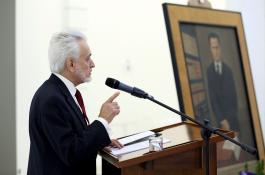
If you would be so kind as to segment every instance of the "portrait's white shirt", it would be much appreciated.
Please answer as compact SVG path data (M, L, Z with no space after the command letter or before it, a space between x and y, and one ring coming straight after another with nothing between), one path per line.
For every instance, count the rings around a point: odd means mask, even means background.
M216 62L214 62L215 71L220 74L222 74L222 62L220 61Z
M72 96L82 113L82 109L79 104L75 96L76 90L76 88L72 82L63 76L59 74L56 73L52 73L55 75L64 83ZM108 123L104 118L100 117L99 117L95 120L97 120L102 123L107 131L109 136L111 135L111 129Z

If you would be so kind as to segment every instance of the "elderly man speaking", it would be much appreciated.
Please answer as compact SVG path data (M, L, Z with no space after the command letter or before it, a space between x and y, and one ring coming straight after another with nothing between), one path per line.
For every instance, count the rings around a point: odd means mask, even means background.
M68 31L54 34L50 41L49 52L49 56L50 68L52 73L49 79L42 84L35 94L32 100L29 117L30 151L27 175L96 175L96 160L97 152L107 146L112 145L120 148L123 146L116 140L110 140L109 133L109 124L115 116L119 114L120 110L119 104L113 100L120 94L117 92L104 102L100 109L99 116L94 122L90 123L85 108L81 94L76 88L77 85L89 81L91 76L92 69L96 66L91 58L91 51L87 43L84 35L78 31Z

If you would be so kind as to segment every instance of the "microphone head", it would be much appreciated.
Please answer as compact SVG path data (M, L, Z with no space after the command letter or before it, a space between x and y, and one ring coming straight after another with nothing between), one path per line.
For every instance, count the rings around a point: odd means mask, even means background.
M111 78L107 78L105 82L105 86L106 85L112 88L117 89L119 86L120 82L118 80Z

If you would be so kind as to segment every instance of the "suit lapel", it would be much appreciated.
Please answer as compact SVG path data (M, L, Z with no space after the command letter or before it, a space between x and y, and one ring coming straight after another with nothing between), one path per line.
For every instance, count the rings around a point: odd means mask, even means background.
M82 113L76 103L72 97L67 97L67 100L72 109L75 111L79 119L83 126L83 127L87 127L87 125L84 119L84 117Z
M86 122L85 121L82 113L78 106L74 100L72 96L69 91L65 85L58 77L53 74L52 74L49 79L51 81L57 84L60 89L66 98L66 100L69 105L75 112L77 116L74 117L77 117L79 119L82 124L82 125L85 129L87 126Z

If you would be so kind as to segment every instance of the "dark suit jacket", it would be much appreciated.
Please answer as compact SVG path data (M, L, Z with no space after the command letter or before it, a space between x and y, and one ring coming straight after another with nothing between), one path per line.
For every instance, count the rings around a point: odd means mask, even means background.
M81 111L63 82L56 76L52 74L48 80L44 82L34 95L31 105L29 119L30 148L30 152L28 166L28 175L96 175L96 160L97 152L106 146L111 142L107 133L103 125L97 120L92 123L88 126L86 124Z
M238 108L236 92L233 76L233 75L229 67L223 62L222 65L222 73L221 75L215 72L214 62L209 66L207 70L208 88L212 109L217 121L218 127L220 127L220 123L223 119L227 119L230 125L230 129L237 131L239 130L238 117Z

